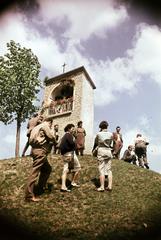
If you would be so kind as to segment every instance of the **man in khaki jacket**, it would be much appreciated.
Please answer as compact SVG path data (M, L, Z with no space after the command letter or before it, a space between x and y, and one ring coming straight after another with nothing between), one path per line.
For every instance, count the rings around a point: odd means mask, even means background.
M31 154L33 158L33 168L30 175L28 179L27 185L25 193L25 200L35 202L39 200L39 199L35 197L34 190L35 183L39 175L38 185L39 189L43 190L50 175L52 169L47 159L47 156L50 151L52 146L55 141L54 133L51 129L52 124L52 120L50 119L45 119L44 122L36 126L31 132L29 142L32 147Z
M27 150L30 144L29 145L29 140L32 129L43 121L43 116L38 114L39 113L35 113L31 119L29 121L27 125L27 130L28 128L27 135L28 139L26 143L22 153L22 157L24 157Z

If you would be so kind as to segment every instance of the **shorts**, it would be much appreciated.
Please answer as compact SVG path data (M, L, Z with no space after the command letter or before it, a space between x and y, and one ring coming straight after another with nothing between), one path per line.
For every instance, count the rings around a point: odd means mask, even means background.
M80 170L81 168L81 166L77 156L75 153L76 152L72 153L74 152L68 152L62 156L63 161L64 163L63 172L69 172L69 170L72 172L76 172ZM70 170L69 167L69 162L70 162L72 157L74 157L74 168Z

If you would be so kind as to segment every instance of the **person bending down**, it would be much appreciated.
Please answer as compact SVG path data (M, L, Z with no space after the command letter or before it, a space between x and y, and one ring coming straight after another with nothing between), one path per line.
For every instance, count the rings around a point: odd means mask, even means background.
M148 170L149 168L149 166L147 158L147 147L149 144L149 143L141 134L137 134L135 141L135 154L137 155L139 164L140 167L144 168L144 165Z

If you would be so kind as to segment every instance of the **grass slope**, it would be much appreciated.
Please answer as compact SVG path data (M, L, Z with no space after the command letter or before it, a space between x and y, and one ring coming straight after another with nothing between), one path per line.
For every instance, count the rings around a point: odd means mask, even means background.
M47 192L41 195L41 201L37 203L26 203L24 200L24 190L26 182L32 166L32 159L27 157L0 161L0 168L1 172L0 177L0 205L1 227L0 235L3 240L10 239L15 240L32 238L44 240L59 239L67 240L68 239L105 239L109 240L118 239L144 239L144 237L151 239L160 239L159 231L161 224L161 175L149 170L138 167L122 161L114 160L112 164L113 176L113 191L100 193L95 191L96 187L99 183L98 177L97 163L96 159L89 156L79 157L82 168L80 179L81 188L77 189L72 189L72 193L60 193L61 182L62 162L59 155L53 155L49 160L53 168L51 176L49 180L53 185L51 193ZM7 226L9 230L3 230Z

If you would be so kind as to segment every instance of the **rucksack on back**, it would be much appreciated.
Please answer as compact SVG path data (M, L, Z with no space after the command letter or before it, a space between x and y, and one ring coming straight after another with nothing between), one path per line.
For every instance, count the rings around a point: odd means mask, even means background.
M43 130L44 129L39 128L41 129L34 128L31 132L31 134L29 140L29 144L32 146L39 146L43 145L45 141L44 142L45 138L45 134Z

